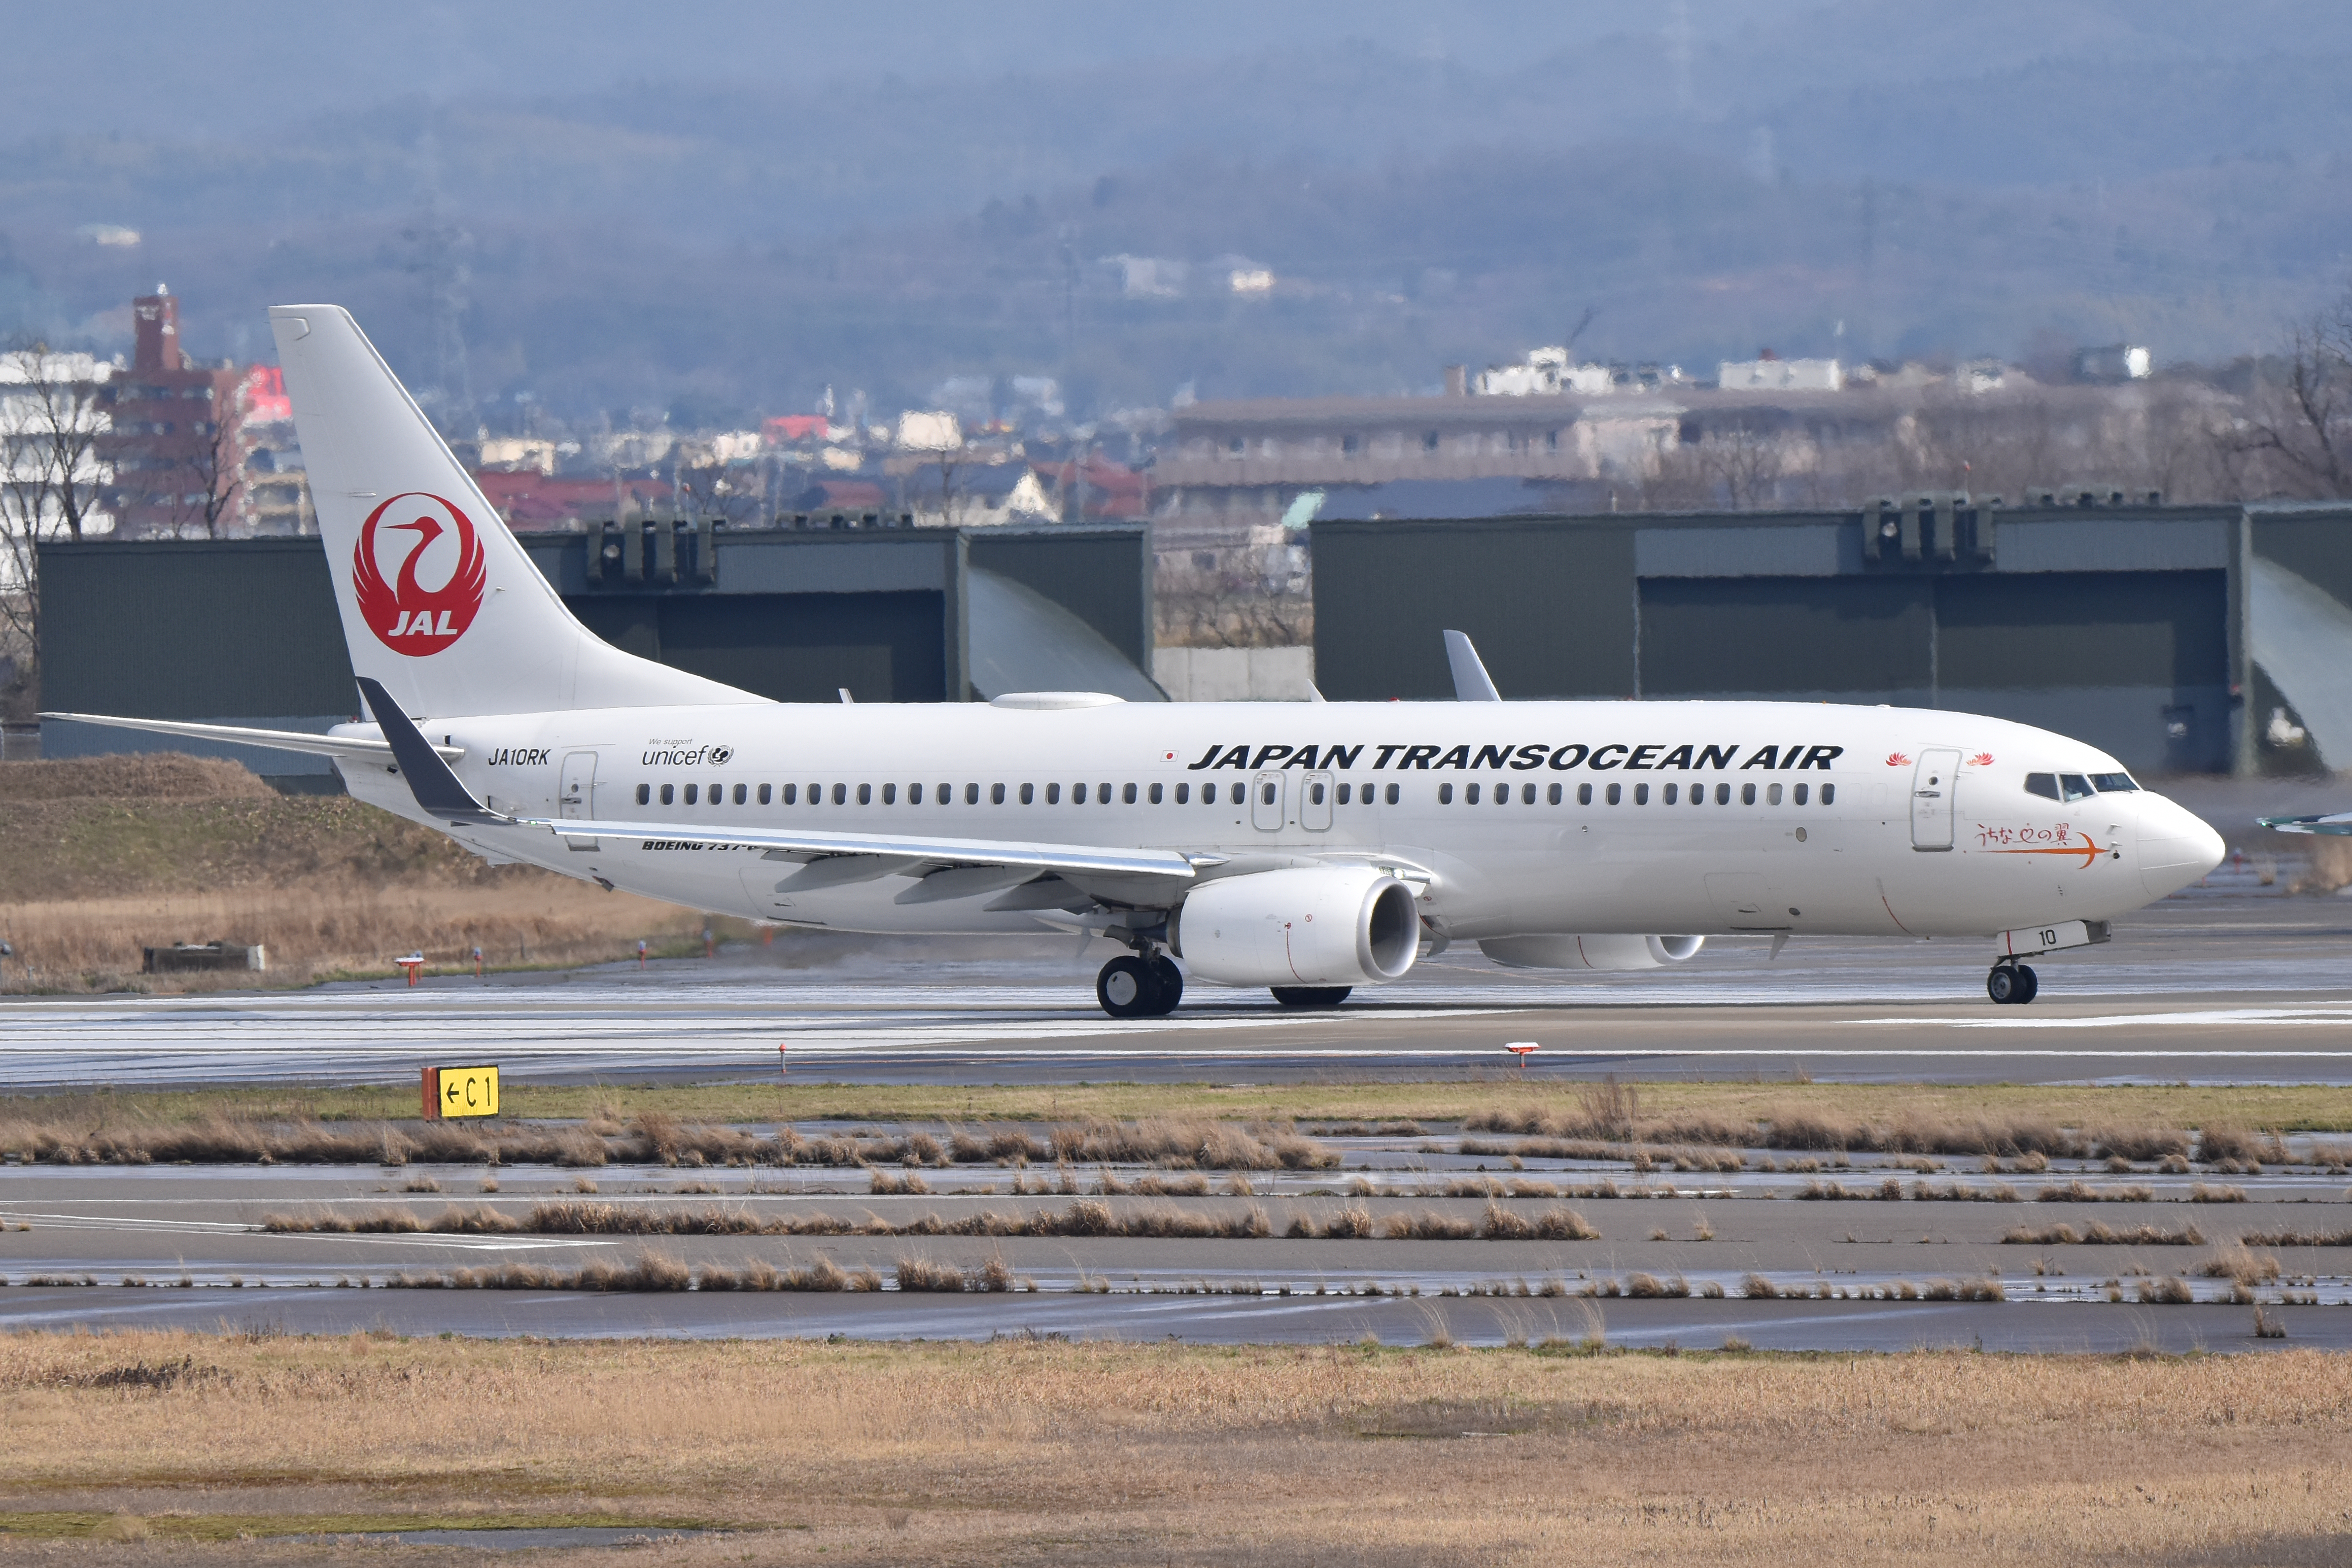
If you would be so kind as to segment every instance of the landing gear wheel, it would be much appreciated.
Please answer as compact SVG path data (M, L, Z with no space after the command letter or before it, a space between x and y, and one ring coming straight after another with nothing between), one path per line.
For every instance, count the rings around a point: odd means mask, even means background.
M1269 988L1276 1003L1285 1008L1305 1009L1322 1009L1338 1008L1351 992L1351 987L1275 987Z
M2038 977L2032 968L2023 965L2003 964L1992 968L1988 977L1987 988L1990 999L1996 1004L2022 1005L2031 1002L2038 992Z
M1162 990L1151 967L1143 960L1129 954L1109 959L1098 974L1097 988L1098 1001L1105 1011L1114 1018L1124 1019L1152 1016Z
M1157 1000L1150 1016L1165 1016L1174 1011L1181 1001L1184 988L1184 977L1179 967L1165 955L1156 955L1150 962L1157 990Z

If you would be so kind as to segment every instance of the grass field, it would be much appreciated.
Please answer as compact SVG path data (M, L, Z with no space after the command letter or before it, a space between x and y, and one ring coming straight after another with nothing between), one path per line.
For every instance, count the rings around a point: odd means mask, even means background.
M501 1089L507 1121L586 1120L628 1123L650 1114L689 1124L734 1124L818 1121L871 1124L1066 1123L1182 1118L1298 1124L1457 1123L1468 1118L1575 1117L1585 1114L1589 1082L1504 1080L1242 1085L1131 1083L982 1086L863 1085L782 1081L771 1084L550 1085L514 1082ZM1922 1124L1953 1127L2042 1124L2065 1128L2200 1129L2223 1126L2293 1132L2352 1132L2352 1091L2327 1085L2166 1086L1856 1084L1685 1081L1622 1084L1637 1106L1634 1131L1645 1124L1822 1123L1867 1128ZM305 1085L0 1096L0 1121L75 1128L191 1124L217 1118L238 1123L331 1123L415 1120L420 1108L417 1088L406 1084L339 1087Z
M645 938L660 953L698 951L699 914L521 866L492 867L443 836L345 797L282 797L234 763L167 755L0 765L0 929L19 954L0 978L11 990L64 991L298 985L345 974L391 975L393 956L421 949L437 970L470 969L472 948L483 948L486 967L544 967L619 959ZM143 977L141 948L217 939L268 948L268 973Z
M563 1343L132 1334L0 1339L0 1557L30 1557L61 1537L144 1541L99 1553L141 1561L382 1560L380 1549L270 1548L255 1536L442 1524L704 1525L735 1534L641 1550L631 1562L1475 1563L2339 1563L2352 1554L2351 1414L2338 1363L2306 1351L2184 1359L1612 1354L1562 1343L1558 1349L1198 1348L1170 1345Z

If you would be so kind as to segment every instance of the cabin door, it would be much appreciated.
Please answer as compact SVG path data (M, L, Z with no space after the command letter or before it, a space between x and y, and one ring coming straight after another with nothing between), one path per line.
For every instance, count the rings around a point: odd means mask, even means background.
M1958 749L1932 749L1922 752L1916 768L1911 805L1913 847L1917 852L1951 851L1955 841L1955 786L1959 759Z

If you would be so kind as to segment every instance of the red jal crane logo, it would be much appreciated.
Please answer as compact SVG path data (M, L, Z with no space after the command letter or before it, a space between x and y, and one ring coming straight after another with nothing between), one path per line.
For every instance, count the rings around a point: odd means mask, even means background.
M411 492L391 497L375 507L362 525L353 558L353 588L362 619L385 646L401 654L422 657L444 650L464 634L482 605L486 584L485 554L470 519L453 503L427 493ZM378 552L379 523L389 532L415 534L415 539L400 558L394 580L387 584ZM436 565L450 552L432 549L446 534L453 541L456 558L440 587L427 588L419 580L419 566L431 552ZM383 523L394 507L413 513L412 520Z

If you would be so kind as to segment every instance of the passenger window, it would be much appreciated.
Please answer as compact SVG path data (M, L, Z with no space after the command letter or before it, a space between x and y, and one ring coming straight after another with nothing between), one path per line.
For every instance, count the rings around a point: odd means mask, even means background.
M2067 774L2059 776L2064 800L2073 801L2090 798L2094 792L2087 778L2081 775Z
M1059 804L1061 789L1058 782L1047 784L1046 790L1046 804ZM1028 794L1028 787L1024 786L1024 792L1025 804Z
M1190 791L1189 783L1180 782L1176 788L1174 799L1177 804L1189 804Z
M650 798L650 785L641 782L635 789L635 800L638 805L646 805L649 803Z
M837 782L832 788L832 803L837 806L847 803L847 786Z
M2099 792L2124 792L2136 791L2138 788L2126 773L2103 773L2090 776L2092 783Z
M1454 786L1449 782L1441 784L1438 790L1439 804L1452 804Z
M674 785L665 782L660 788L660 802L666 806L674 803Z
M908 799L909 804L919 805L923 803L924 794L924 786L919 783L912 783L908 788Z
M1218 796L1217 785L1213 782L1204 785L1202 793L1202 803L1213 805L1216 803ZM1234 789L1239 789L1240 786L1236 785Z
M1821 793L1821 803L1825 806L1832 804L1835 798L1835 788L1833 784L1826 783L1822 786Z
M1475 805L1480 803L1481 794L1481 786L1475 781L1466 786L1465 799L1466 804Z
M886 783L882 788L882 803L888 805L896 803L898 791L895 783ZM865 802L865 789L861 786L861 803Z
M1767 803L1772 805L1780 804L1782 796L1782 786L1775 781L1768 787L1766 793Z
M1674 782L1669 782L1663 787L1662 802L1668 805L1676 804L1678 800L1678 785Z
M1132 783L1128 783L1123 787L1122 799L1124 803L1131 805L1138 802L1138 787ZM1154 803L1157 803L1158 787L1154 785L1153 789Z
M1148 796L1150 803L1156 805L1163 803L1163 785L1156 782L1149 786L1149 792Z
M1386 803L1390 805L1395 805L1399 803L1401 797L1401 786L1391 782L1386 788Z
M1112 803L1113 788L1108 781L1098 783L1097 797L1098 803L1107 805ZM1129 786L1126 800L1129 804L1134 803L1135 797L1132 786Z
M1310 803L1320 806L1326 801L1326 786L1318 781L1310 786L1309 796Z
M1034 802L1034 785L1025 782L1020 786L1019 794L1020 804L1027 805Z
M1748 782L1741 786L1741 804L1751 806L1757 802L1757 790L1754 782Z
M1809 794L1809 784L1799 782L1793 788L1792 796L1794 804L1801 807L1807 804Z
M1343 805L1350 803L1352 788L1350 783L1342 783L1338 786L1337 803Z
M1536 800L1536 788L1532 782L1523 784L1521 793L1521 800L1523 804L1533 805Z
M1619 783L1612 782L1606 788L1606 803L1612 806L1621 803L1622 796L1622 788Z
M740 806L747 802L747 788L744 784L739 783L732 788L732 802Z
M1549 804L1557 806L1562 803L1563 791L1560 784L1554 782L1549 788L1548 800Z
M1648 803L1649 796L1649 784L1645 781L1637 784L1634 789L1633 796L1634 803L1638 805L1644 805Z
M685 804L691 805L698 803L698 785L695 783L688 783L685 788Z
M1728 805L1730 798L1730 785L1727 782L1717 784L1715 797L1717 805Z
M1262 786L1261 796L1262 803L1271 805L1276 802L1277 794L1277 786L1270 782Z
M975 805L979 802L979 788L977 784L968 782L965 788L965 804ZM997 804L1002 802L1002 785L996 787L997 793L996 799ZM943 790L943 803L945 798Z
M2052 773L2028 773L2025 779L2025 789L2030 794L2055 801L2061 800L2056 776Z
M992 785L991 795L991 803L998 805L1005 803L1006 787L1001 783Z
M936 787L935 797L940 805L946 806L953 803L953 792L951 784L941 782Z
M772 785L764 782L758 786L757 796L757 802L763 806L772 803Z
M807 798L810 804L818 805L823 803L823 785L813 783L807 788Z
M1592 786L1588 782L1579 784L1577 800L1580 805L1588 806L1592 803Z
M1507 782L1495 786L1495 800L1497 805L1507 805L1511 800L1511 788Z
M794 784L787 783L782 789L781 797L782 803L789 806L797 803L798 787Z

